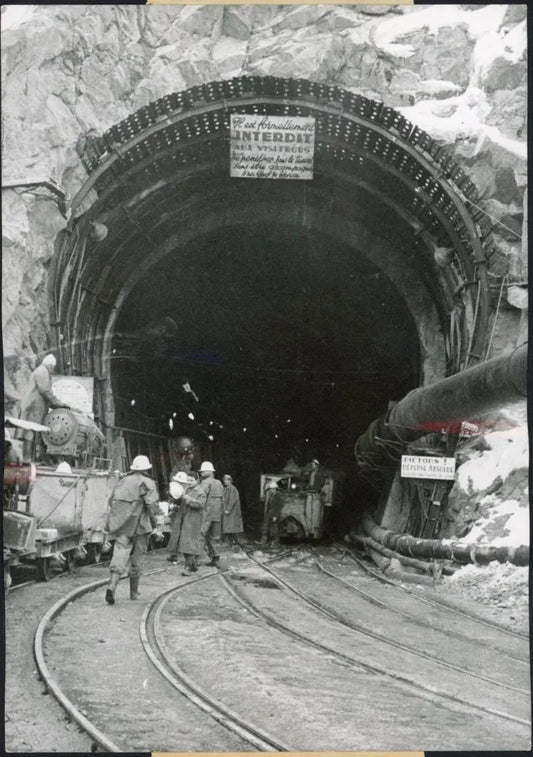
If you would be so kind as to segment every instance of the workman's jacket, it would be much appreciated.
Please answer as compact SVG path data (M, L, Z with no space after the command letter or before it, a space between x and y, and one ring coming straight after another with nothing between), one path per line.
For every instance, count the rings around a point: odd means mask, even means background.
M201 555L203 547L200 538L200 531L207 497L203 489L197 482L187 487L184 494L177 502L176 509L171 518L171 533L167 551L171 554L186 554Z
M276 490L268 490L266 493L264 514L262 528L262 536L267 538L273 529L276 534L283 505L283 500L278 491Z
M207 499L203 522L206 523L211 521L220 522L222 518L222 505L224 492L224 488L222 482L212 477L206 477L200 481L199 485L206 494Z
M223 534L243 533L243 525L239 493L237 489L232 483L224 488L223 502L224 506L223 525Z
M22 399L21 403L20 418L26 420L41 424L43 424L49 408L65 407L65 403L55 396L52 390L52 378L48 368L44 365L39 365L32 373L28 390ZM33 439L34 431L24 430L23 434L21 435L23 439Z
M158 490L156 484L145 472L131 471L118 482L110 498L106 529L107 533L112 536L118 536L122 535L130 537L150 533L157 524L156 516L160 514Z

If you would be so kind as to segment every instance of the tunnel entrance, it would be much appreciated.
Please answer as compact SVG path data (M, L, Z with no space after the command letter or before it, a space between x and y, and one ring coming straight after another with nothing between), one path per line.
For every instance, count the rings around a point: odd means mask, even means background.
M127 431L130 455L183 433L192 435L218 466L246 479L246 500L257 498L259 472L278 467L290 455L326 458L332 465L352 465L352 443L374 417L409 390L483 359L489 310L486 266L492 252L490 229L477 209L477 190L444 149L390 108L342 90L300 80L247 77L212 83L153 102L99 138L85 140L81 156L90 177L73 202L73 218L58 242L51 279L53 322L57 324L60 371L96 377L97 418L112 442L119 428L155 435L144 439ZM316 123L314 173L312 181L239 179L229 177L229 120L231 113L312 116ZM168 480L169 455L156 453L158 478Z

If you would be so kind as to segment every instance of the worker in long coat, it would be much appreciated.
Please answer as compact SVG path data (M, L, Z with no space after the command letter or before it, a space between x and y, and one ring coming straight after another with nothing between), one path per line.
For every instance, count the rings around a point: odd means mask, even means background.
M203 519L201 531L210 560L209 564L215 566L219 566L220 556L220 545L221 531L222 509L224 488L221 481L214 477L215 470L211 462L205 461L201 464L200 471L200 486L206 494L207 498Z
M110 566L110 580L105 596L106 603L115 604L115 591L121 576L129 569L130 583L130 600L138 599L140 578L151 533L159 540L164 536L157 529L160 512L158 491L155 482L148 474L152 464L145 455L139 455L132 462L129 473L120 480L111 494L106 526L108 536L116 539Z
M279 545L279 523L283 502L279 492L279 488L276 482L270 480L265 487L265 502L264 515L262 527L262 543L266 546L271 540L274 545Z
M28 388L21 401L20 418L44 425L45 418L49 409L61 407L70 408L67 404L56 396L52 389L52 377L56 364L56 358L51 354L47 354L40 365L32 372ZM23 440L23 462L31 462L34 445L35 431L24 430L20 436Z
M240 496L231 476L226 474L223 477L224 492L223 497L223 511L222 530L224 536L230 544L239 543L238 535L243 533L243 524L240 501Z
M173 478L170 484L170 493L175 503L168 549L170 553L168 560L173 563L177 563L177 553L183 553L185 560L185 565L182 575L190 575L198 570L197 559L202 553L201 527L207 496L198 483L183 471L179 471Z

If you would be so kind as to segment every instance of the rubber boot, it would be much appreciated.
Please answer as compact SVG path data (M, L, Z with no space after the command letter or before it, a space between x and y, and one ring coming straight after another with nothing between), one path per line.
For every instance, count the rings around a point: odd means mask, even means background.
M140 578L139 574L134 576L130 576L130 600L134 600L138 599L139 595L139 584Z
M219 567L220 559L221 558L217 555L216 555L212 557L210 562L207 564L214 567Z
M116 588L120 579L120 575L116 572L111 573L109 584L105 596L105 601L112 606L115 602L115 598L114 596Z

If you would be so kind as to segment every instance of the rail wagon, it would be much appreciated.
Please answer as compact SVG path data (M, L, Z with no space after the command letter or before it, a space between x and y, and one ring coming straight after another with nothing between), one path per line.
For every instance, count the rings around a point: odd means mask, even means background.
M104 446L104 438L91 417L63 408L50 411L46 419L46 427L11 418L5 418L5 426L28 428L34 431L41 431L46 449L47 464L19 463L8 462L4 467L3 508L4 536L4 583L9 584L9 569L22 563L35 565L39 580L46 580L50 577L52 558L61 555L68 570L73 566L76 553L83 545L91 562L98 562L105 539L104 527L109 497L118 476L109 470L109 461L101 456Z
M339 501L342 491L343 473L331 471L323 471L321 479L320 488L314 488L309 485L307 477L300 473L269 473L261 475L260 486L260 500L266 503L267 485L274 481L277 485L282 504L279 520L279 538L313 539L318 540L324 536L324 516L326 507L335 507Z

